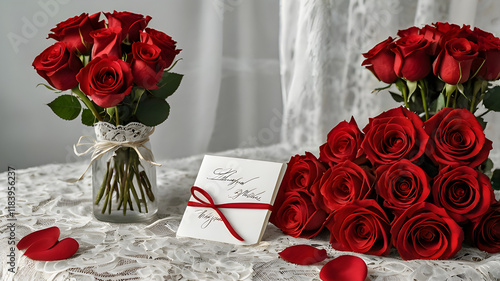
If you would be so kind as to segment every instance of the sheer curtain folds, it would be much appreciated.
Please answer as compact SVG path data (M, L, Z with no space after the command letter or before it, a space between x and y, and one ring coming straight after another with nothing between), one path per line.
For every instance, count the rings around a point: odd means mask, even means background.
M298 147L305 144L316 146L325 142L328 131L342 120L349 120L353 115L361 128L365 126L369 118L397 105L386 92L371 94L372 90L383 85L368 70L361 66L363 59L362 53L366 52L379 42L390 36L394 37L399 29L404 29L414 25L421 26L439 21L447 21L459 24L471 24L500 36L500 17L497 12L500 8L499 2L491 0L418 0L379 0L375 1L357 0L346 1L342 0L316 1L301 0L299 1L281 1L281 10L280 56L282 91L284 106L282 134L282 140ZM500 143L500 131L497 126L490 125L500 122L500 115L492 113L488 116L490 124L485 133L495 143ZM490 156L494 162L500 164L500 150L494 148Z

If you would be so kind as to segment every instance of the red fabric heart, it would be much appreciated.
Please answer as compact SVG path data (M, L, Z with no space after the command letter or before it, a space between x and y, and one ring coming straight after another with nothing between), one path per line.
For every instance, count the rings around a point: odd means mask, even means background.
M60 231L58 227L49 227L51 228L44 229L31 233L24 237L18 242L17 247L20 250L26 249L35 244L40 244L40 248L48 249L56 244L60 235Z
M279 253L280 257L289 262L301 265L307 265L315 263L320 262L327 258L327 253L325 249L318 249L312 246L308 245L295 245L289 247L285 249Z
M367 276L367 267L365 262L360 258L355 256L349 255L344 255L336 258L330 261L324 265L320 272L320 279L324 281L364 281Z
M52 247L47 249L42 247L43 245L37 243L30 247L26 250L25 255L33 260L48 261L60 260L68 258L74 255L79 248L79 244L75 239L71 238L65 238L57 243Z

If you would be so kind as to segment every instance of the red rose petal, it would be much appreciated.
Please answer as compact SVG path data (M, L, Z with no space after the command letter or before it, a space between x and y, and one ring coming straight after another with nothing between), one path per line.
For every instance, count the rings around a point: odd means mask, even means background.
M281 252L279 254L281 258L289 262L301 265L307 265L315 263L320 262L327 258L327 253L325 249L318 249L309 245L295 245L289 247L285 249Z
M367 267L364 261L360 258L355 256L349 255L344 255L336 258L330 261L324 265L320 272L320 279L324 281L364 281L367 276Z
M57 243L60 233L59 227L50 227L50 228L39 230L27 235L21 239L17 245L18 250L22 250L28 248L34 244L40 244L40 248L49 249Z
M47 261L52 261L65 259L70 257L74 255L79 248L79 244L75 239L71 238L65 238L56 244L51 248L47 249L42 247L41 244L35 244L26 250L25 255L30 258L34 260Z

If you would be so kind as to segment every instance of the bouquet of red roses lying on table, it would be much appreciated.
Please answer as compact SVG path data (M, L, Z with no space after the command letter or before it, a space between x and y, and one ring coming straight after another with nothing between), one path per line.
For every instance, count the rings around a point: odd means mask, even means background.
M380 80L389 84L385 89L394 84L400 93L390 92L393 98L405 106L391 109L369 119L368 124L361 130L354 119L339 123L328 133L326 143L321 144L319 158L308 152L291 157L270 220L285 233L294 237L313 238L324 229L330 230L330 243L334 249L376 255L387 255L394 246L404 260L419 259L450 259L461 249L463 242L491 253L500 252L500 204L495 200L494 187L500 185L499 170L492 172L493 164L488 158L493 144L484 134L486 123L482 117L490 111L500 111L500 87L491 87L491 81L500 79L500 39L481 29L445 23L437 23L420 28L414 27L398 32L399 39L388 38L364 55L366 59L363 63Z

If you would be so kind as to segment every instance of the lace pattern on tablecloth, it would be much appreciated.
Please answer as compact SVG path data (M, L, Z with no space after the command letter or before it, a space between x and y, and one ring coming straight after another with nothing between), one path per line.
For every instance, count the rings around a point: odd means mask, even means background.
M151 224L114 224L98 221L92 217L91 194L91 174L78 183L67 183L65 179L81 173L87 163L49 165L16 171L17 180L16 209L17 214L16 231L17 240L35 230L57 225L61 230L61 238L72 237L79 242L80 248L74 257L66 260L47 262L29 260L17 252L17 271L15 275L7 272L6 255L2 251L1 258L3 280L58 280L65 281L88 280L299 280L318 280L320 269L327 261L312 266L301 266L290 264L278 258L278 253L290 245L307 244L326 249L332 258L344 254L329 247L328 232L314 239L298 239L284 235L274 225L268 225L261 243L255 246L242 246L185 238L176 238L175 234L190 195L189 190L194 182L202 159L202 155L178 160L162 161L163 166L157 169L160 202L159 207L159 219ZM500 280L500 256L488 254L473 248L464 247L452 261L402 261L394 249L387 258L357 254L367 262L371 281L414 280ZM232 150L221 154L227 156L287 162L291 154L302 153L304 149L294 150L283 144L266 148ZM0 232L6 232L6 209L1 209ZM7 235L2 235L0 245L7 245ZM5 179L7 173L1 173L0 178Z

